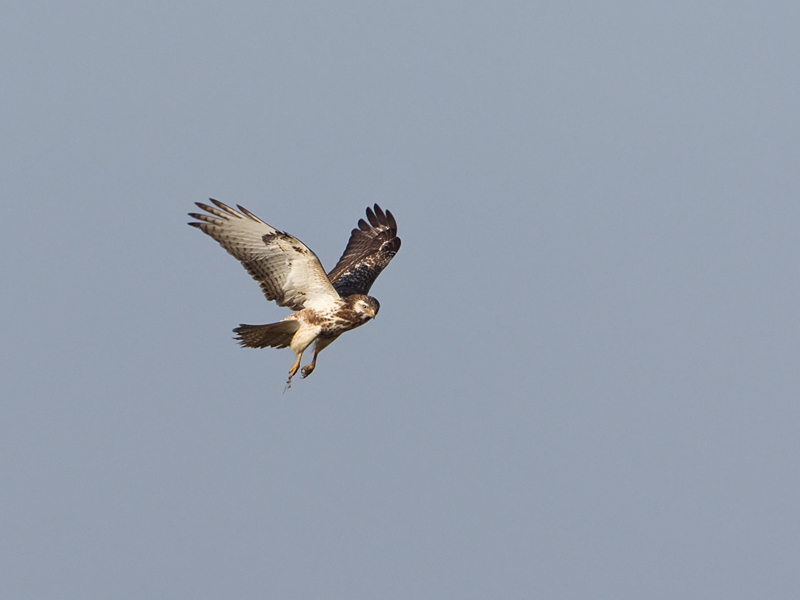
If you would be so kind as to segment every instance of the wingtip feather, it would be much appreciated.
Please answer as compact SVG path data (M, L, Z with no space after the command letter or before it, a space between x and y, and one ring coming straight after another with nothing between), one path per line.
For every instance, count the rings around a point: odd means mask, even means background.
M212 198L209 198L210 203L211 202L221 210L228 214L228 215L241 218L243 216L235 210L230 207L222 202Z
M385 213L388 223L389 226L393 231L396 235L397 228L397 225L394 217L390 211L386 209Z
M373 210L371 210L373 209L368 207L366 211L367 218L370 224L374 227L375 227L379 226L379 222Z

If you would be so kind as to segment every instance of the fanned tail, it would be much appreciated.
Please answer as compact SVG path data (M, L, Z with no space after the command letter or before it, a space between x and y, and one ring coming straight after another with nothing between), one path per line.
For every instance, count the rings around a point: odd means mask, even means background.
M232 331L237 334L236 338L241 346L251 348L263 348L267 347L284 348L289 346L294 335L300 326L299 321L293 319L270 324L260 325L252 325L242 324Z

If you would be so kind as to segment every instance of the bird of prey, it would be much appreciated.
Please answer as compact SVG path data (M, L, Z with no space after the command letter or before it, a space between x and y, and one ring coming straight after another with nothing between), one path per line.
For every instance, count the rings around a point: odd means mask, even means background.
M248 272L259 284L267 299L296 312L276 323L261 325L242 324L234 330L241 346L252 348L290 348L297 357L289 372L286 390L299 368L304 351L314 342L312 362L301 369L301 375L304 379L313 372L319 353L343 333L360 326L376 316L380 307L378 300L367 295L374 281L399 250L402 241L397 236L397 224L390 211L384 211L376 204L366 210L367 222L361 219L353 230L344 252L335 267L326 275L319 259L307 246L294 236L274 228L238 204L238 211L214 199L210 199L214 207L198 202L197 206L208 214L188 213L199 222L188 223L214 238L226 251L239 260Z

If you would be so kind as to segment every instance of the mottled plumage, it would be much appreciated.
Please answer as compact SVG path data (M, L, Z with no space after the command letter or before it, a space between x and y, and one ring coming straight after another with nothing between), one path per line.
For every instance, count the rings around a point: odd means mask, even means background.
M304 351L314 342L312 362L302 369L302 378L307 376L314 370L318 353L343 333L364 324L376 315L380 307L378 301L367 294L375 280L400 248L395 219L389 211L384 212L377 204L367 210L368 223L361 218L358 229L353 230L344 253L333 270L327 276L316 255L298 239L269 225L241 206L236 210L211 198L214 207L201 203L196 205L209 214L189 213L197 222L189 223L219 242L222 247L241 262L250 275L258 282L266 298L296 311L280 322L264 325L241 325L234 330L241 345L253 348L275 347L280 348L290 347L298 357L290 371L287 389L298 368Z
M399 250L402 241L397 236L397 226L393 215L388 211L384 212L376 203L373 210L368 207L366 212L369 224L361 218L358 223L359 228L353 229L345 251L335 267L328 275L335 288L343 297L354 293L367 294L375 280Z

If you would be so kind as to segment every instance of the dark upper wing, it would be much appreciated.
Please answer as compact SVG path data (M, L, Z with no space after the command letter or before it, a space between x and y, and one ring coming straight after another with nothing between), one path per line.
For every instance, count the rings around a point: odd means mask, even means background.
M369 224L361 218L358 223L359 229L353 229L344 253L328 276L334 287L342 297L357 293L367 294L375 280L399 250L402 241L397 236L397 226L394 218L390 211L385 212L375 203L374 210L368 207L366 213Z
M339 300L339 296L332 286L315 254L297 238L277 230L240 206L238 211L214 199L209 199L216 207L198 203L198 207L210 214L190 213L198 222L188 223L214 238L223 248L240 261L253 278L258 282L267 299L297 311L307 307L322 310L331 307Z

